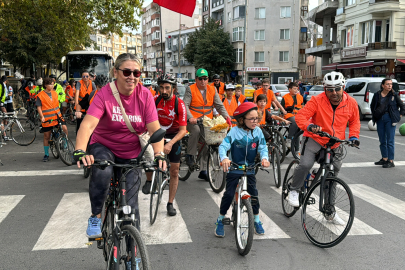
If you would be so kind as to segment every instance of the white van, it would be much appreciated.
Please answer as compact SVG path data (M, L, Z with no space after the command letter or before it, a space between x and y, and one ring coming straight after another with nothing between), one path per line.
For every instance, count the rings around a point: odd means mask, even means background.
M371 116L371 112L370 105L374 94L381 89L381 83L384 78L382 77L358 77L360 78L347 79L345 87L345 91L351 96L356 99L359 109L360 120L363 120L367 116ZM399 87L397 81L393 78L393 89L397 92L399 91Z

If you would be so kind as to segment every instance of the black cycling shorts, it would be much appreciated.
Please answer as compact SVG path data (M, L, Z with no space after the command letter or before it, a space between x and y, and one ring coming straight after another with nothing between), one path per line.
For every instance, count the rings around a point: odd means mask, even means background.
M42 133L50 131L55 127L57 126L55 124L54 126L44 127L42 127L41 132ZM64 121L63 120L62 125L66 126L66 122Z
M172 146L172 150L170 152L167 156L171 164L172 163L180 163L181 153L181 141L182 140L178 141ZM170 139L174 138L176 134L171 135L170 133L170 135L166 135L165 138L169 138Z

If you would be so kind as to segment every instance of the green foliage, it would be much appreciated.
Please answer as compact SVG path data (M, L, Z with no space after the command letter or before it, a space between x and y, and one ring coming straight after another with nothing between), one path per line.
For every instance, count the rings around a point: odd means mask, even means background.
M231 72L235 60L233 49L231 42L229 33L225 32L221 26L214 20L210 19L201 29L196 31L189 36L188 42L184 50L184 56L188 62L193 63L197 69L202 68L206 69L210 75L223 72Z
M58 63L63 56L70 51L91 45L90 34L94 33L96 28L103 33L116 33L122 36L122 28L137 29L140 22L134 19L134 14L140 15L143 0L20 0L0 0L0 57L16 66L23 68L30 68L34 62L36 66L51 63Z

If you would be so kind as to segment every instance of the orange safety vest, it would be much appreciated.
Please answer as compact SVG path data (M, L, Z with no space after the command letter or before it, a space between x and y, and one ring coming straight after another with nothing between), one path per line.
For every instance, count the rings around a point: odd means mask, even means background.
M265 109L267 109L271 108L271 102L277 100L275 96L273 91L269 89L267 91L267 103ZM263 88L261 88L259 89L254 91L254 103L256 103L256 98L257 100L258 95L263 94L264 94L264 92Z
M263 112L261 122L260 120L259 125L265 125L266 123L266 110L267 112L266 108Z
M24 89L29 93L29 97L35 99L37 95L36 93L32 93L29 91L31 91L28 86ZM36 86L34 85L32 90L35 90Z
M89 107L93 101L94 98L98 92L98 90L96 89L94 90L90 93L89 98L90 99L89 102Z
M190 86L190 88L192 96L190 106L189 104L189 109L194 118L198 118L204 116L204 115L212 119L213 115L213 105L216 88L209 85L207 85L206 94L206 99L207 101L204 105L204 100L202 95L200 91L197 87L196 84L194 84Z
M295 106L294 105L294 101L293 98L289 92L288 94L284 95L283 98L285 102L285 108L292 106L293 106L295 107L294 108L292 113L288 113L283 117L286 119L295 116L302 107L303 99L302 95L298 94L296 95L297 103Z
M80 102L86 95L91 93L93 89L92 88L92 81L89 81L89 84L88 89L85 85L84 81L82 80L80 80L81 87L80 89L76 89L76 91L79 91L79 96L78 101ZM84 108L83 110L82 108L81 112L85 112ZM75 108L76 110L76 105Z
M74 86L73 87L69 85L68 85L65 90L66 96L65 102L69 102L69 100L68 93L72 98L73 96L73 101L74 99L76 90Z
M239 97L239 99L237 101L241 104L245 102L246 98L242 93ZM236 99L236 96L235 97Z
M156 94L156 90L155 92L151 86L149 87L148 88L152 94L153 98Z
M37 95L39 99L40 98L42 105L42 112L46 122L47 121L53 119L53 120L57 120L57 114L61 117L62 117L59 108L58 94L54 91L52 91L51 90L52 100L45 91L42 91ZM44 127L49 127L57 125L59 123L56 121L52 121L54 122L46 123L42 123L43 128Z
M238 104L234 95L231 100L231 104L229 104L229 102L227 98L225 97L222 99L224 106L227 111L229 116L233 116L234 111L235 111L238 106Z
M224 88L225 90L225 84L221 82L220 81L220 85L218 91L219 96L221 100L223 99L225 91ZM214 83L209 84L214 87L216 89L215 85L214 84Z

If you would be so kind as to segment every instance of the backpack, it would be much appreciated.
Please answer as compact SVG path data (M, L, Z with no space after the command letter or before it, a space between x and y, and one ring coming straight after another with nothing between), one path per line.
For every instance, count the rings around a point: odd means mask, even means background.
M175 99L175 112L177 116L179 116L178 111L178 99L176 95L173 95ZM160 95L159 95L155 102L155 106L157 107L159 103L162 99L163 97Z

